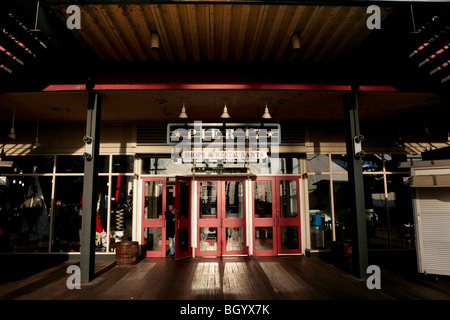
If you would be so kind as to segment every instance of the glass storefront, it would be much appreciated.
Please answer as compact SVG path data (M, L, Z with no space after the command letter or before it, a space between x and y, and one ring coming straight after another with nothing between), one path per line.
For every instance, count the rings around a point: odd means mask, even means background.
M38 156L10 156L3 160L13 161L13 166L1 168L0 193L0 252L80 252L81 226L83 214L83 182L84 160L81 156L57 155ZM408 181L409 172L398 168L398 163L407 160L406 155L370 154L364 157L363 166L368 244L370 249L383 248L412 248L415 244L412 212L411 193ZM352 238L350 219L350 206L353 199L349 192L346 156L341 154L314 154L305 156L308 179L307 195L309 207L310 248L314 250L329 249L334 241L346 241ZM133 155L111 155L99 156L98 199L96 217L96 252L113 252L117 241L132 239L133 209L133 191L135 160ZM193 166L189 164L175 164L168 158L141 158L139 172L144 175L162 175L192 174ZM284 181L279 185L280 217L298 217L298 190L294 181ZM255 184L254 197L255 218L272 217L272 196L268 181L259 181ZM243 211L242 195L244 191L243 182L227 181L224 186L227 217ZM200 217L214 217L217 203L214 181L204 181L199 185ZM255 226L254 235L256 250L269 250L274 247L272 226ZM300 231L289 225L280 229L280 240L283 248L289 249L298 243ZM218 232L212 227L200 228L200 250L210 250L216 246ZM301 174L300 158L280 157L280 167L276 174ZM226 231L226 246L242 249L245 230L240 227L229 227ZM153 245L158 244L160 235L151 228L146 228L143 232ZM249 166L254 172L258 168Z
M84 159L80 156L58 155L46 155L44 156L9 156L4 158L5 161L13 161L12 167L6 168L2 167L0 173L2 177L0 187L0 252L80 252L81 227L83 212L83 183ZM124 155L100 155L99 160L98 194L96 218L96 252L109 252L114 251L116 241L132 239L132 205L134 173L134 156Z
M414 247L414 231L412 209L412 196L408 181L409 172L398 168L399 162L407 161L407 155L369 154L363 158L363 169L368 245L369 249L409 248ZM352 239L350 215L350 206L353 198L349 191L346 156L337 154L307 155L309 214L311 249L330 249L333 241L344 242Z

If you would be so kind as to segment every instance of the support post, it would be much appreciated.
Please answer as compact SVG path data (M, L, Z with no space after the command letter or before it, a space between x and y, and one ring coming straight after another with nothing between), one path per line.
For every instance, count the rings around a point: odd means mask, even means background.
M101 95L94 91L90 91L88 99L87 121L86 130L86 135L83 139L86 144L86 152L82 155L85 160L84 174L83 197L82 229L81 248L80 264L81 282L89 282L94 279L95 256L96 209L97 205L98 158L99 154L100 129L101 109Z
M358 112L357 89L354 88L351 92L345 94L344 99L344 110L346 137L346 144L348 168L348 177L351 195L355 195L351 205L352 233L352 266L354 275L360 278L366 277L368 263L367 236L365 210L364 185L362 167L362 157L363 153L358 154L359 148L355 141L355 137L360 137L359 118Z

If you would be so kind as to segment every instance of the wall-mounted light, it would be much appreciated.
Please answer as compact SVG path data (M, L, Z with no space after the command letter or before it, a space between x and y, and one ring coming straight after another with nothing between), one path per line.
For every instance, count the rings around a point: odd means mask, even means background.
M159 49L160 44L159 41L159 37L158 33L154 32L151 35L151 48L154 49Z

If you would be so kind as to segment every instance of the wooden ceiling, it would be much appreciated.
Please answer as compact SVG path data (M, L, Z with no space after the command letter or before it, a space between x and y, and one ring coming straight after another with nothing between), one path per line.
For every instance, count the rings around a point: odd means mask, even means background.
M72 30L73 36L88 50L93 50L102 61L126 62L188 62L212 61L227 62L313 62L334 61L351 53L374 30L369 30L366 25L367 15L365 6L312 6L264 4L198 3L178 4L91 4L81 5L81 29ZM50 5L51 12L57 16L61 28L65 28L68 15L66 5ZM151 35L154 31L159 35L160 47L157 51L151 48ZM301 43L301 50L292 50L291 39L294 34L299 34ZM392 12L390 8L382 7L382 20Z
M286 90L149 90L99 91L102 95L102 122L149 122L160 123L185 121L178 118L184 101L187 109L190 111L191 121L222 122L221 116L225 102L230 116L229 122L255 122L263 114L266 101L268 106L273 122L306 121L326 121L343 120L343 91L308 91ZM6 93L0 96L0 118L9 124L15 107L16 123L33 123L37 118L47 122L70 123L85 123L88 95L87 91L67 92L50 92ZM364 120L379 120L400 119L407 122L408 112L422 118L424 109L431 109L436 105L442 105L441 97L436 94L388 92L361 92L358 99L360 118ZM433 110L433 114L440 114Z

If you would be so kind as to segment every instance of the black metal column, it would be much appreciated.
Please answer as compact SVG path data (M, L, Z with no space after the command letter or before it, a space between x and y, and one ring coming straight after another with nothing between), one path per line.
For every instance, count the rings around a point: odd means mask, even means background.
M94 91L90 91L89 95L87 116L86 135L83 139L86 144L86 152L82 155L85 159L83 195L82 228L80 268L82 282L90 282L94 277L95 255L95 237L97 196L98 167L99 146L100 136L101 102L101 95Z
M357 90L355 89L344 95L344 110L346 137L346 142L348 169L348 177L351 195L354 195L354 201L351 201L352 232L353 236L352 243L352 260L353 264L352 266L355 276L362 278L366 277L366 273L368 265L367 238L364 191L364 185L362 167L362 156L357 154L357 144L354 139L360 135L357 94Z

